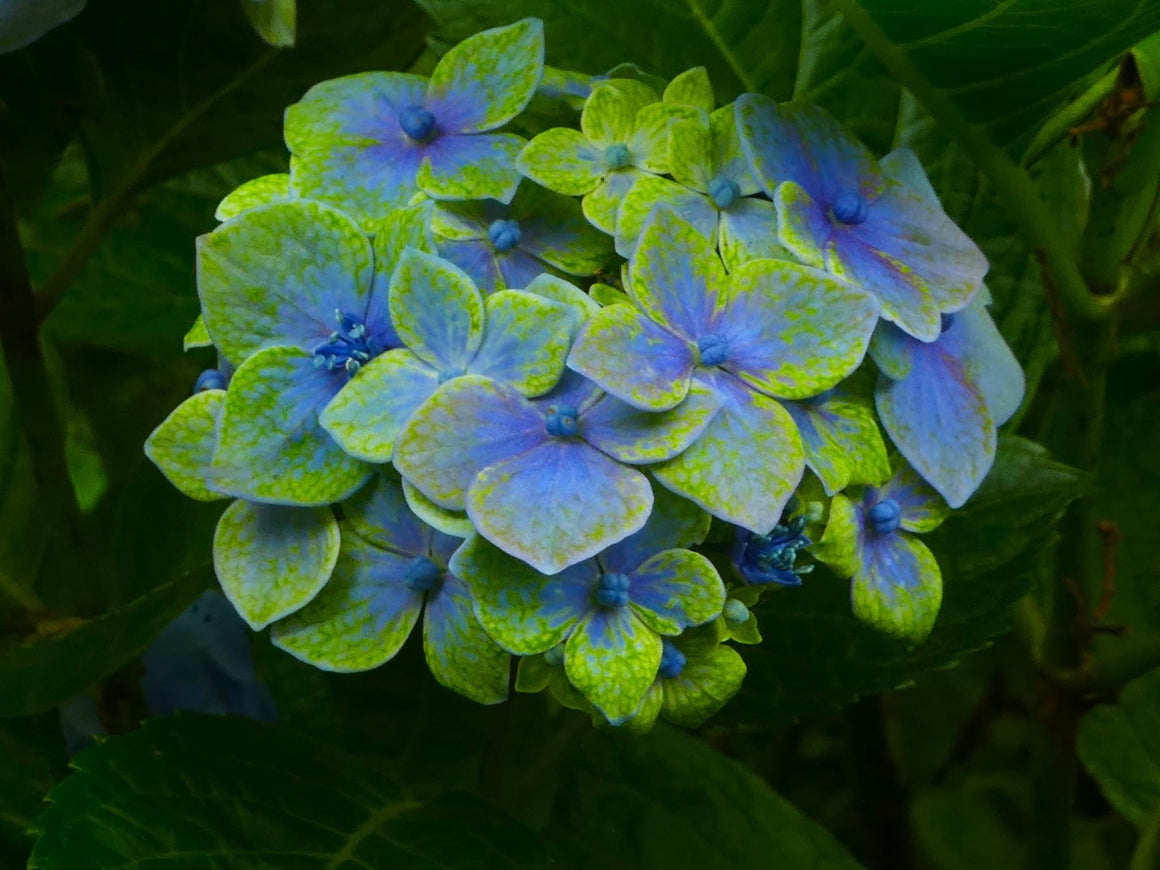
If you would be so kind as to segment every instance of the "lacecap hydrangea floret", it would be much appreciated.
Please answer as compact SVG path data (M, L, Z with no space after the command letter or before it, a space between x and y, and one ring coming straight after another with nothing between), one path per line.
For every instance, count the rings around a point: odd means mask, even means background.
M747 94L722 107L702 67L662 82L627 64L599 76L545 68L542 23L531 18L478 34L449 50L429 77L367 72L318 84L285 113L289 171L243 183L216 210L221 225L197 240L200 315L185 346L213 348L218 358L147 442L146 453L181 492L199 500L229 500L214 537L214 563L224 594L253 630L270 626L274 644L320 669L357 672L391 660L420 623L425 659L438 682L483 704L542 690L606 726L643 732L659 718L697 728L741 687L746 665L732 644L760 644L759 599L807 584L849 579L853 615L907 645L922 642L936 622L943 585L936 557L920 538L971 497L994 461L997 429L1022 402L1023 375L989 315L985 256L944 212L915 155L901 148L878 159L820 108ZM544 129L526 108L534 96L572 124Z

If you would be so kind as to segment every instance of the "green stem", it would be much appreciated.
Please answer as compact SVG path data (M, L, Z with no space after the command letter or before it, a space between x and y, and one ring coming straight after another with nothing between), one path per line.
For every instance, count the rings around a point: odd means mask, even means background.
M1142 828L1130 862L1128 870L1160 870L1160 812L1156 812L1146 820Z
M1041 255L1063 305L1068 311L1085 320L1099 320L1107 316L1112 307L1114 297L1093 296L1082 276L1072 250L1060 236L1052 217L1028 174L990 140L983 130L969 121L949 98L930 83L904 50L890 39L856 0L836 0L836 4L850 25L874 52L893 77L911 93L992 182L1005 207L1019 226L1024 240L1030 249Z

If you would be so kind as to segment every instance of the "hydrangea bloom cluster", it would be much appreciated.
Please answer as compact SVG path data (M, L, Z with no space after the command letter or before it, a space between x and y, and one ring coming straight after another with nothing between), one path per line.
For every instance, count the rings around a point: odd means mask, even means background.
M393 657L421 620L425 657L437 681L483 704L505 700L515 657L517 691L543 691L611 726L644 731L659 717L695 728L739 689L746 666L732 645L761 642L753 607L764 594L792 594L817 559L831 565L805 582L849 582L855 616L912 645L930 633L942 598L939 565L919 537L972 495L994 460L996 430L1022 401L1022 372L988 316L984 255L945 214L913 154L900 149L878 160L824 111L749 94L719 107L702 67L660 84L629 65L596 77L544 68L542 23L530 19L475 35L446 54L429 77L373 72L319 84L285 114L290 173L248 181L218 207L220 226L197 242L201 317L185 343L214 347L219 363L148 440L146 452L180 490L197 499L232 499L216 530L213 559L224 593L253 630L270 626L274 644L317 667L341 672L377 667ZM538 118L572 112L573 127L537 128ZM555 112L522 112L534 99Z

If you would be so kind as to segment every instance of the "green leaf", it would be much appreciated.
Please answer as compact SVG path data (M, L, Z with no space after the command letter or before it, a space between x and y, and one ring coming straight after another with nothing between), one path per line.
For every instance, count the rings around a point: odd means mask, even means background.
M322 868L354 867L539 868L547 864L533 834L472 796L453 792L417 798L390 783L361 760L291 730L241 719L181 714L148 722L139 730L85 751L74 759L75 774L50 793L51 806L36 820L37 839L29 865L34 870L92 870L149 865Z
M798 870L852 870L860 866L825 829L808 819L753 774L699 740L661 724L649 735L638 738L589 731L576 738L560 764L554 813L544 838L555 845L562 867L630 867L639 870L685 867L727 870L743 867L780 867Z
M241 0L241 4L253 27L266 43L275 47L293 47L295 42L296 20L296 0Z
M582 3L558 3L547 0L419 0L419 4L435 20L440 39L455 42L484 28L504 24L526 16L537 16L545 22L547 62L557 66L597 74L630 60L657 75L671 78L694 66L705 66L719 101L727 102L743 91L762 91L784 100L790 96L795 71L800 5L786 0L776 2L685 0L679 3L622 3L615 0L588 0Z
M142 651L170 621L186 609L211 581L209 571L195 571L159 586L143 596L93 619L67 619L40 623L36 634L0 652L0 717L23 716L49 709L111 674Z
M33 819L42 809L44 795L67 773L67 754L58 714L55 710L35 716L0 722L0 865L13 868L25 866L31 844L26 832Z
M1137 825L1143 825L1150 817L1160 812L1160 668L1129 683L1123 690L1118 705L1097 705L1080 722L1077 740L1077 753L1090 774L1095 778L1108 801L1122 814Z

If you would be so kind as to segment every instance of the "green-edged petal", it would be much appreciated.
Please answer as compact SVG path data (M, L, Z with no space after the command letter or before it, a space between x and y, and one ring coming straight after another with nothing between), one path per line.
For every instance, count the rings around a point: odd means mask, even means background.
M434 202L424 201L394 209L386 217L371 223L369 230L373 237L373 249L375 265L374 294L378 299L387 300L391 278L402 254L408 247L431 255L436 249L430 231Z
M589 142L581 132L568 128L552 128L535 136L522 150L516 160L517 168L523 175L550 190L570 196L581 196L595 189L605 173L605 161L601 150Z
M672 104L656 103L640 109L635 120L635 129L628 142L629 151L634 165L645 171L658 174L669 174L670 125L680 120L697 121L707 120L701 110L691 107Z
M206 484L206 473L210 465L217 440L217 431L226 393L222 390L207 390L192 395L180 404L150 435L145 444L145 454L178 490L188 497L201 501L211 501L222 499L223 495L208 488Z
M602 304L567 280L545 273L537 277L524 288L524 292L536 294L566 307L570 311L574 333L593 315L600 310Z
M525 396L534 397L550 391L560 379L571 344L572 331L568 309L539 295L515 290L503 290L491 294L486 301L486 327L482 344L467 370L473 373L510 383Z
M203 316L199 314L195 321L183 338L183 350L188 351L195 348L210 347L213 343L205 324Z
M422 608L424 594L407 588L404 576L412 558L377 548L356 535L343 534L341 552L331 580L308 606L272 627L271 640L275 645L303 661L325 670L337 672L358 672L377 667L394 657L412 631Z
M620 203L616 224L616 251L623 256L631 257L635 251L641 233L652 211L661 205L671 209L682 219L691 225L710 243L715 243L718 221L718 210L706 196L671 180L645 174L637 180Z
M438 62L429 80L426 105L446 128L456 133L481 132L497 128L518 115L533 96L542 76L544 48L543 23L537 18L527 18L508 26L489 29L471 36L449 50Z
M449 570L466 583L474 600L476 614L488 634L499 644L514 654L531 655L542 653L560 644L593 606L592 599L600 569L594 560L587 560L550 577L502 551L476 534L468 539L451 558Z
M706 68L701 65L685 71L676 76L666 87L663 93L663 102L686 105L707 112L712 112L715 104L712 88Z
M580 624L569 638L565 647L565 670L570 682L614 725L622 724L635 713L656 676L662 653L662 640L627 607L594 611Z
M825 241L829 236L830 228L809 194L804 188L792 181L784 181L775 189L773 199L779 219L779 241L791 254L804 264L818 268L825 268Z
M465 512L449 510L438 505L429 499L411 483L403 479L403 489L405 499L412 512L428 525L444 534L456 537L467 538L474 532L474 527Z
M704 655L690 655L682 672L674 679L661 681L663 692L662 716L668 721L685 728L696 729L724 706L739 690L746 673L746 666L740 655L728 645L720 644Z
M715 393L694 382L686 399L677 407L661 412L643 411L606 394L581 415L581 426L585 440L618 461L634 465L648 464L670 459L689 447L706 428L721 405L721 400Z
M401 255L390 284L390 311L393 324L400 338L415 355L441 372L463 371L478 349L483 338L484 306L482 295L469 276L449 261L414 250L407 250Z
M682 185L706 194L713 179L713 143L709 123L702 120L677 119L670 125L669 153L670 173Z
M662 485L694 502L715 516L746 528L757 534L767 534L776 525L789 498L798 485L804 470L804 451L795 424L787 411L774 400L751 390L726 373L717 371L697 375L721 396L724 404L697 440L675 459L650 467L653 474Z
M663 690L659 682L655 682L649 687L639 707L632 717L618 727L629 734L645 734L652 730L660 714L663 704Z
M492 133L465 136L448 136L438 139L427 148L425 157L416 176L416 182L420 190L432 198L454 200L493 198L503 203L511 202L521 179L515 160L528 142L522 137L509 133Z
M859 534L859 528L856 505L846 495L836 494L831 501L826 527L820 540L816 543L811 552L817 559L830 567L839 577L852 577L858 569L857 543Z
M214 567L224 593L250 627L257 630L304 607L317 595L330 578L339 555L340 533L331 508L295 508L259 504L238 500L227 508L218 522L213 541Z
M324 409L320 417L320 424L349 455L367 462L384 463L391 461L395 439L413 412L437 390L439 385L439 373L407 349L400 348L381 355L362 368L357 373Z
M207 482L220 492L255 501L291 505L321 505L340 501L353 493L370 477L371 467L347 455L318 422L320 412L336 391L324 382L334 374L314 368L311 354L294 348L273 347L265 350L248 359L235 373L227 391L218 442Z
M720 615L726 598L725 588L716 568L704 555L689 550L673 549L656 554L634 570L630 577L629 600L642 620L658 634L677 635L686 628L707 623Z
M216 347L232 363L239 364L256 351L273 346L290 346L308 349L325 342L335 328L335 310L362 316L366 308L373 272L371 244L352 219L337 210L316 202L300 200L262 206L248 211L197 240L197 282L206 325Z
M885 445L871 407L848 397L837 394L826 394L813 401L784 403L796 422L804 445L807 465L821 480L827 495L833 495L852 483L880 485L890 478L890 468Z
M633 133L637 114L644 107L658 101L657 93L642 82L629 79L609 79L596 84L581 113L581 131L590 142L601 148L617 145L627 145Z
M933 555L923 543L905 532L870 538L862 542L859 555L859 567L851 588L851 599L854 616L878 630L897 638L914 643L920 642L928 636L937 617L942 597L942 582L940 569Z
M760 259L792 260L794 256L779 243L777 214L773 203L754 197L747 197L737 200L729 209L719 213L718 244L726 268L731 271L749 260Z
M881 491L879 498L892 498L898 505L901 511L900 526L910 532L923 533L934 531L949 515L951 510L944 498L907 462L898 458L898 467L893 477Z
M252 208L270 203L285 201L294 198L290 184L290 177L288 173L281 173L262 176L245 182L225 197L218 205L214 217L220 221L226 221Z
M489 637L474 614L472 600L467 588L458 578L447 576L438 591L429 594L425 612L423 633L425 658L434 677L441 684L478 703L495 704L507 700L511 658L510 654Z
M630 166L608 173L601 183L583 197L581 204L582 211L586 219L594 226L608 235L615 235L617 215L620 205L624 197L635 182L646 174L640 170Z

